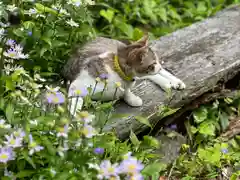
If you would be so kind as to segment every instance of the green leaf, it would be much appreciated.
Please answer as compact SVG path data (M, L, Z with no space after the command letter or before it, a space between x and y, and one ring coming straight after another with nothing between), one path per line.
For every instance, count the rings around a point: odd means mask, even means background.
M204 122L200 124L199 129L199 133L206 135L215 136L215 129L216 129L215 125L211 122Z
M140 142L134 132L131 130L130 133L130 139L133 145L137 147L140 145Z
M33 173L34 175L35 171L29 170L24 170L22 171L21 171L18 173L16 175L17 178L23 178L30 177Z
M132 26L122 21L124 20L121 19L115 19L114 24L117 28L119 28L122 32L123 33L129 37L127 38L133 39L133 34L134 30Z
M219 113L219 115L221 127L223 131L226 130L229 124L229 122L228 117L226 113L222 112L223 113Z
M46 137L48 136L45 136L41 137L41 139L43 144L47 149L50 155L55 155L56 154L56 150L52 144L52 142Z
M148 119L144 117L140 116L134 116L135 119L141 123L146 125L152 128L152 127Z
M43 37L45 36L41 37L41 39L45 42L51 47L52 47L51 39L47 37Z
M138 28L134 28L133 37L134 42L135 41L141 38L143 35L144 34L143 31L142 31Z
M109 21L109 23L111 23L113 19L115 12L113 10L109 9L105 10L101 10L100 12L100 15Z
M14 107L12 103L8 103L6 108L5 113L7 119L10 124L14 115Z
M206 5L204 1L199 1L197 5L197 11L200 12L206 12L207 10L207 9Z
M27 151L24 151L22 154L25 160L30 164L31 164L34 169L36 169L36 166L32 159L32 158L29 157Z
M25 28L26 29L31 29L35 27L35 23L31 21L25 21L23 24L23 25Z
M160 145L159 141L155 138L154 137L145 135L143 138L143 143L151 147L158 148L160 147Z
M162 163L158 163L156 162L157 163L153 163L149 165L148 165L143 169L142 174L146 175L151 176L156 173L160 173L160 172L165 170L167 166L167 165Z
M167 12L165 8L159 8L158 10L158 14L163 21L166 22L167 22Z
M196 123L200 123L207 119L208 112L206 108L202 106L203 107L198 108L197 110L193 112L193 116Z

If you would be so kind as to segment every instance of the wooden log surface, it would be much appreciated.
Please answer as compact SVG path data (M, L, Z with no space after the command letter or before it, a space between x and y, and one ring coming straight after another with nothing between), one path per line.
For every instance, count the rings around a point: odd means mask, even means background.
M214 16L185 28L179 30L171 34L164 36L159 39L152 42L151 43L152 48L156 51L160 59L165 62L163 66L178 77L184 81L186 85L186 89L182 91L172 91L172 100L169 107L179 107L184 106L211 89L221 81L225 82L235 76L240 70L240 5L236 5L223 10L219 12ZM116 104L115 114L125 114L127 117L115 118L111 119L104 128L105 131L115 130L120 138L127 138L131 129L137 134L141 132L147 128L147 126L142 124L134 119L133 116L140 115L147 117L150 117L150 122L154 124L161 119L156 114L159 106L167 103L168 99L165 93L156 85L149 81L144 81L137 84L137 85L134 89L134 93L142 98L144 103L142 107L137 108L133 108L122 102Z

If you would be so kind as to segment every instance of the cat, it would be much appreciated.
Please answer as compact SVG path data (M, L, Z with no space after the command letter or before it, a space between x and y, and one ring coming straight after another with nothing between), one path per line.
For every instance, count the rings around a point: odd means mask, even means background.
M137 107L142 106L143 102L141 98L137 96L131 91L137 80L144 80L148 79L159 86L164 90L171 89L175 89L182 90L186 88L184 82L163 68L160 63L157 54L153 51L149 45L149 36L145 35L139 40L128 45L118 40L101 37L98 37L93 40L88 42L76 51L70 59L68 60L63 69L63 74L66 80L70 82L68 89L68 95L71 99L70 109L70 113L75 116L76 114L76 110L82 110L83 99L75 96L73 92L76 90L81 90L91 86L93 90L96 83L96 78L100 76L107 79L107 84L104 91L103 91L105 84L103 80L96 85L92 99L95 100L101 100L106 101L122 99L129 105L133 107ZM116 87L116 82L121 82L121 86L115 93ZM104 94L100 96L101 92Z

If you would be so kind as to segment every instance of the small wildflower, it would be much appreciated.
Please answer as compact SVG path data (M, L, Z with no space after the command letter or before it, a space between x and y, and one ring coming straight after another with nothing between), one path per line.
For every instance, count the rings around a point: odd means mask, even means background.
M31 133L29 136L29 149L30 147L29 155L31 155L35 152L38 152L44 149L45 148L41 146L36 143L33 139Z
M133 180L144 180L144 177L140 174L135 174L130 176L126 179Z
M68 3L69 4L71 4L78 7L82 4L81 0L69 0Z
M124 173L128 174L132 176L132 175L139 174L140 172L144 167L144 165L134 157L130 157L130 158L123 160L120 165L122 172L123 173Z
M52 168L51 167L49 171L51 175L53 178L56 174L56 171Z
M15 45L16 44L15 40L9 39L8 39L6 43L6 45L11 46L11 47Z
M32 36L32 31L28 31L27 34L28 36Z
M75 90L71 89L71 93L73 97L74 96L85 97L88 93L87 89L77 89Z
M59 131L57 134L57 137L62 137L67 138L68 136L68 125L66 125L62 128L59 128L58 132Z
M5 137L7 141L3 142L9 147L15 148L23 146L22 145L22 138L16 137L13 136L13 134L9 135L11 136L5 135Z
M170 124L170 129L175 130L177 129L177 125L176 124L172 124L171 126Z
M104 149L102 148L95 148L94 151L95 154L103 154L104 153Z
M14 175L12 171L8 171L8 169L6 167L4 171L4 176L7 177L9 177L13 179L14 180L14 178L15 180Z
M2 119L0 119L0 128L6 129L10 129L11 127L11 125L7 124L5 124L6 121Z
M60 87L56 86L58 87L53 88L46 85L46 89L50 92L55 93L53 92L58 92L60 89Z
M121 83L119 82L115 82L115 84L117 88L121 87Z
M37 10L34 8L32 8L27 11L25 11L25 14L27 14L31 16L32 15L37 14Z
M96 82L100 82L102 80L98 77L94 80L96 80Z
M86 111L81 111L83 112L79 112L78 114L83 122L85 123L83 124L88 124L92 122L92 121L95 117L95 115L91 114L90 114Z
M84 137L90 138L94 136L95 134L95 130L92 126L88 125L85 125L83 128L82 133L86 136Z
M73 27L79 27L79 26L76 22L71 19L67 21L66 22L66 23Z
M0 150L0 162L5 163L6 163L11 160L14 160L15 158L15 154L12 148L8 147L1 147Z
M19 128L18 130L13 132L14 136L18 138L22 138L25 137L26 134L25 133L23 130L24 129Z
M99 78L100 77L102 79L108 79L109 77L109 75L107 74L100 74Z
M65 102L65 95L64 97L63 93L59 92L49 93L50 92L46 93L47 102L50 104L61 104Z
M110 179L119 179L119 175L118 177L119 171L118 164L110 164L112 163L108 160L104 160L100 165L99 170L98 179L105 179L103 178Z
M228 149L224 148L222 148L221 151L223 154L227 154L228 153Z
M13 12L17 10L18 9L15 5L15 4L11 5L7 5L7 10L11 12Z

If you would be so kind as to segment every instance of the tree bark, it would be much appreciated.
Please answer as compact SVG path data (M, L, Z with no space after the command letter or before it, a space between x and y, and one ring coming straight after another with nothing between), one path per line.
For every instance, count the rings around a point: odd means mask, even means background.
M214 16L185 28L179 30L173 33L162 37L152 42L151 43L152 48L156 51L160 59L165 62L163 66L178 77L184 81L187 87L182 91L172 91L172 99L168 106L173 107L181 107L189 103L214 87L220 82L225 82L234 77L240 70L240 5L236 5L219 12ZM133 116L142 116L149 117L152 125L161 120L157 115L158 109L159 106L168 103L168 99L165 93L156 85L149 81L145 81L140 83L134 88L134 93L142 98L144 103L142 107L136 108L131 107L123 102L119 102L116 106L115 114L125 114L127 117L116 117L110 120L104 128L105 131L115 130L120 138L127 138L131 129L137 134L145 130L147 126L135 120Z

